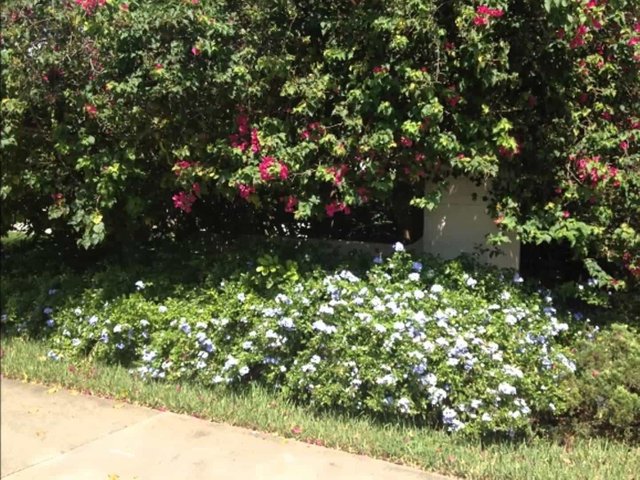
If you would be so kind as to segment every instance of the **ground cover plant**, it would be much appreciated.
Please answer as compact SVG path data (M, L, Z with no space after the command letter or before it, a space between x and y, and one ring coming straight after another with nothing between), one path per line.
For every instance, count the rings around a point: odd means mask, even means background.
M526 436L557 424L569 425L576 416L588 422L589 412L598 412L596 424L600 432L633 438L638 418L638 387L632 376L617 395L602 398L592 386L576 359L593 357L578 347L582 341L588 346L598 331L583 314L555 305L552 293L523 281L518 274L478 265L469 257L443 263L434 258L412 258L399 243L388 255L343 258L274 247L251 250L251 255L228 251L178 255L163 247L129 267L108 261L78 273L67 267L39 277L36 287L24 288L34 278L23 276L25 255L9 254L4 263L20 275L2 273L2 331L48 338L50 360L85 357L126 366L132 374L148 381L192 382L206 386L224 385L235 389L257 384L276 391L291 400L321 410L371 415L377 418L409 420L460 434L487 436ZM608 388L638 361L637 334L631 329L619 349L628 349L611 378L599 377L599 388ZM38 263L50 251L33 249L32 259ZM190 257L192 264L180 263Z

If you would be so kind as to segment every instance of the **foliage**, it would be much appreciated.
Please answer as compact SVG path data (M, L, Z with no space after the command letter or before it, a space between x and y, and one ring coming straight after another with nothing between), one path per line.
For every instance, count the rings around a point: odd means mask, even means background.
M201 286L183 289L172 283L176 262L168 260L161 271L127 271L113 265L87 276L61 275L42 279L38 298L3 277L2 302L4 328L13 331L51 336L50 359L79 355L126 365L140 378L238 386L256 384L279 390L288 398L323 409L409 419L469 434L527 433L538 420L561 415L571 406L571 391L562 380L572 378L576 369L570 347L587 323L555 309L550 293L539 293L509 273L478 266L466 259L441 263L431 258L415 261L400 249L389 258L376 257L366 268L348 270L346 264L326 272L309 257L277 257L272 253L251 265L242 257L235 259L235 273L225 273L226 260L200 265L210 276L196 282ZM198 269L189 272L197 281Z
M570 410L580 428L608 432L615 432L622 436L637 439L640 428L640 336L637 331L626 325L615 324L610 328L600 333L593 339L581 341L577 346L576 361L581 367L578 375L570 379L571 387L575 392L573 405Z
M493 180L492 208L498 225L531 242L566 241L600 286L615 289L634 288L640 271L640 179L637 131L640 126L640 6L635 0L527 1L498 0L483 4L471 0L370 2L224 2L217 0L194 2L13 0L2 5L2 167L3 232L19 221L40 232L48 228L73 234L85 248L100 243L106 234L120 239L172 229L195 219L205 224L224 200L258 209L273 224L310 218L336 218L393 200L400 193L420 197L424 180L435 180L436 189L428 198L414 198L413 205L433 206L449 174Z

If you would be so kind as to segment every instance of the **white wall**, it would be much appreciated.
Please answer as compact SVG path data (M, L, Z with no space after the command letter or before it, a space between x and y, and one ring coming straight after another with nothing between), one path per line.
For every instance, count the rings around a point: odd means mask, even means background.
M466 178L451 179L449 187L444 191L442 199L438 207L432 211L425 211L423 236L421 240L423 252L436 254L446 259L453 258L464 252L472 253L476 244L487 246L485 236L490 233L496 233L498 229L486 209L486 203L481 198L487 194L487 184L477 186ZM519 269L520 243L514 236L510 235L511 242L500 246L501 255L492 257L484 254L481 258L488 263L503 267ZM472 193L477 193L477 198L474 202ZM427 190L434 187L431 185L426 185Z

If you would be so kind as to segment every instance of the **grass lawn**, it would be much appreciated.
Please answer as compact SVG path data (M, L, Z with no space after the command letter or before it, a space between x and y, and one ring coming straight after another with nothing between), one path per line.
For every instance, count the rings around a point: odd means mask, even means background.
M253 388L240 393L221 388L213 389L195 385L147 382L134 378L123 367L104 365L91 360L54 362L46 358L47 346L42 343L14 338L1 338L2 355L1 370L4 377L63 387L93 394L258 430L413 466L426 470L473 479L640 479L640 447L599 439L582 440L577 438L567 446L561 446L543 438L523 443L502 443L483 445L478 441L455 439L445 433L406 425L383 425L365 417L357 418L314 413L261 388Z

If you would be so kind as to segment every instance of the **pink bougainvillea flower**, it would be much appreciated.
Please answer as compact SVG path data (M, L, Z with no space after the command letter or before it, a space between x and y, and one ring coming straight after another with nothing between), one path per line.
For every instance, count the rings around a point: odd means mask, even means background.
M97 116L98 111L95 105L91 104L85 104L84 107L85 111L89 117L94 118Z
M241 114L236 117L236 124L240 135L245 135L249 133L249 125L248 116L244 114Z
M598 4L597 0L591 0L586 4L586 8L589 9L591 9L597 7L598 5Z
M251 132L251 149L253 153L259 153L261 149L261 146L258 135L258 130L254 128Z
M566 219L570 217L570 212L566 210L562 212L562 215L564 219Z
M634 31L638 33L640 33L640 22L638 22L634 24Z
M129 10L129 4L127 3L121 3L119 7L121 11L128 12Z
M258 167L259 168L260 176L263 181L270 181L273 177L270 172L270 168L275 162L275 158L268 156L262 157L262 159Z
M289 195L291 196L286 197L285 208L284 207L285 212L289 213L293 213L295 210L298 203L298 198L293 195Z
M349 166L345 164L342 164L337 167L330 167L326 168L326 172L334 176L333 182L335 186L339 186L342 184L344 177L349 170Z
M412 147L413 143L413 142L410 138L403 136L400 138L400 142L402 146L408 148Z
M333 217L336 213L341 212L347 215L351 213L350 207L349 207L342 202L333 201L332 203L325 205L325 211L328 217Z
M176 161L175 167L176 167L181 170L184 170L189 168L192 166L191 162L190 162L186 160L181 160L177 162Z
M247 149L248 143L245 141L241 140L240 136L237 134L233 134L229 136L230 142L232 147L238 149L242 152Z
M281 180L287 180L289 175L289 171L288 167L285 163L281 162L279 164L280 169L279 172L279 176Z
M201 54L201 50L195 46L191 48L191 53L195 56L199 56Z
M456 107L459 102L461 98L459 95L457 95L452 97L451 97L447 100L448 104L452 107Z
M626 152L628 150L629 146L629 142L627 141L621 141L619 145L622 150Z
M186 213L190 213L192 210L192 206L196 199L196 197L191 193L182 191L172 196L174 207L180 209Z
M192 192L195 196L199 197L201 192L201 188L199 184L199 183L196 182L192 184Z
M473 24L476 26L485 26L488 24L488 20L487 17L478 15L476 15L473 20Z
M155 63L154 66L155 69L158 70L162 70L164 68L162 64L160 63Z
M632 47L640 43L640 37L632 37L628 42L627 44Z
M252 195L255 191L255 187L249 186L245 184L238 184L237 187L239 191L240 197L246 200L250 197L251 193Z
M607 121L611 121L613 117L611 113L607 111L606 111L601 114L601 116L602 118Z

